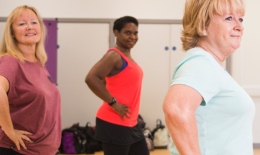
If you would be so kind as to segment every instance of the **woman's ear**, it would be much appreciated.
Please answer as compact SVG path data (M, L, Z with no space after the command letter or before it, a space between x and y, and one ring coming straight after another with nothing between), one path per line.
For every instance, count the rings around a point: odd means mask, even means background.
M118 38L119 34L118 30L114 30L114 34L116 38L117 36Z

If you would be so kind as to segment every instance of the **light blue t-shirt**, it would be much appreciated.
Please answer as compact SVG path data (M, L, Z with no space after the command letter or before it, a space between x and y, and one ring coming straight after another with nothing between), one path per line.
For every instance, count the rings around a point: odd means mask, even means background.
M198 129L199 144L202 155L253 155L252 126L255 110L254 104L251 98L239 85L220 64L216 61L212 55L201 48L197 47L187 51L183 59L175 69L171 85L182 84L189 86L198 91L202 96L204 100L203 101L196 111L196 118ZM173 143L170 148L171 155L179 155L179 154Z

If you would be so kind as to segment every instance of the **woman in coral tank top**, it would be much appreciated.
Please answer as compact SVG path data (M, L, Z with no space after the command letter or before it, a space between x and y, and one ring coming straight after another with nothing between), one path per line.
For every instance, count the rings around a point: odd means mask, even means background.
M143 74L142 70L132 58L130 52L138 40L138 20L130 16L125 16L115 20L113 28L114 34L116 38L116 44L114 48L110 48L99 61L95 64L86 77L85 81L89 87L99 98L103 100L103 103L97 112L96 119L96 139L102 142L104 153L106 155L148 155L149 153L144 136L141 129L137 124L137 120L139 112L140 102L140 96Z

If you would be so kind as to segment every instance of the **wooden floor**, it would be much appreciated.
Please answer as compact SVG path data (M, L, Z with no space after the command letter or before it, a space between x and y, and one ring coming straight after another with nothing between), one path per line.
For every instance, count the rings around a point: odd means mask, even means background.
M155 149L154 151L150 151L150 155L170 155L169 151L166 149ZM260 155L260 149L254 149L254 155ZM104 155L103 152L97 152L93 155ZM61 155L65 155L65 154L59 154ZM83 155L87 155L85 154L80 154ZM67 153L66 155L69 155Z

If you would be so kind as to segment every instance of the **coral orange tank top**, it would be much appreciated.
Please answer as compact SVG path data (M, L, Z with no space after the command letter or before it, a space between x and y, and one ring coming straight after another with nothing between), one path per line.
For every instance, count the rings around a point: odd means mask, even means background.
M125 104L129 106L130 106L130 110L131 114L129 114L130 118L127 118L125 116L123 121L120 116L120 115L113 110L106 102L103 102L97 113L97 118L101 119L110 123L130 127L132 127L136 125L140 107L140 98L142 83L143 74L142 70L137 63L133 61L127 57L119 50L115 48L111 48L107 51L111 51L111 50L115 51L120 54L122 58L126 60L127 64L127 67L116 75L110 77L106 77L106 87L113 97L115 97L119 103Z

